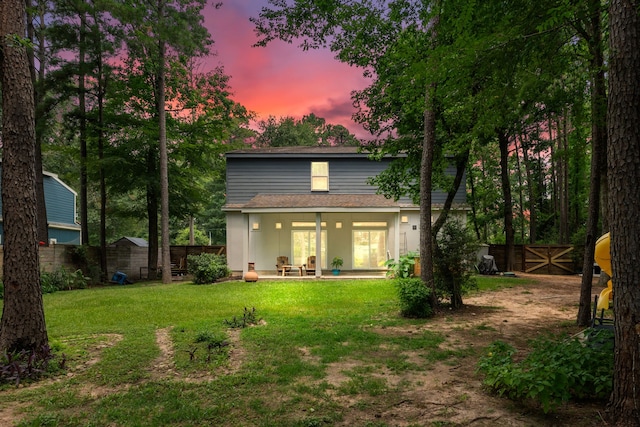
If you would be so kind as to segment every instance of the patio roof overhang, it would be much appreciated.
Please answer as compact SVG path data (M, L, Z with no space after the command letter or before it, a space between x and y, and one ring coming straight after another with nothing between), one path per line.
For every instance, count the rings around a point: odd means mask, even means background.
M295 212L376 212L396 213L400 211L400 205L396 202L381 195L363 194L258 194L246 203L241 205L227 205L224 210L235 210L244 213L272 213Z

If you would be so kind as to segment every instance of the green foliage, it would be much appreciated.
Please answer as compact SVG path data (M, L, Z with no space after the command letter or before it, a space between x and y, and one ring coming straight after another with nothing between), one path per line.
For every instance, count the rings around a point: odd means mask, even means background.
M188 226L179 230L173 239L173 245L189 245L190 237L190 230ZM197 245L209 245L209 239L205 232L198 228L194 228L194 243Z
M551 411L559 405L573 399L595 398L604 400L609 396L612 390L613 360L613 337L611 331L601 330L596 332L592 331L586 344L576 338L562 340L546 337L535 340L532 344L533 350L520 362L514 361L515 350L512 346L501 341L496 341L488 347L486 355L481 358L478 364L478 370L485 375L484 384L499 394L518 401L532 400L540 404L545 413Z
M188 269L188 273L192 274L194 278L194 283L201 284L213 283L219 279L230 276L231 272L227 265L226 256L204 253L203 253L199 255L189 255L187 259Z
M419 256L418 252L411 251L403 255L401 255L397 261L394 259L390 259L385 262L385 265L388 269L387 276L395 278L408 278L413 276L415 261Z
M82 289L86 288L90 278L86 277L80 268L74 272L69 271L64 266L60 266L52 272L41 272L40 281L43 294L65 290Z
M478 248L478 242L461 223L454 220L445 223L436 240L436 249L434 259L434 276L438 293L441 298L449 298L453 308L459 308L462 304L462 295L471 290L477 288L475 278L472 274L472 269L475 262Z
M424 283L418 278L400 278L395 280L395 283L400 305L401 313L404 317L426 318L432 316L432 308L430 302L430 291Z
M250 310L245 307L241 319L235 316L230 320L225 319L224 322L225 325L231 328L245 328L248 326L257 324L258 320L256 316L256 311L255 306Z
M206 331L201 331L196 334L195 341L195 345L186 350L189 355L190 362L194 362L197 360L196 355L197 352L202 349L206 354L203 359L200 357L204 362L208 364L212 362L220 363L228 358L228 352L223 350L228 347L229 343L223 338L221 338L214 333L208 330Z
M333 269L338 269L338 270L342 267L344 262L342 257L338 256L334 257L331 263Z
M344 126L327 124L325 119L316 116L312 113L303 117L301 120L297 120L292 117L282 117L276 121L275 117L271 116L266 120L262 120L257 123L260 130L256 138L256 143L261 146L310 146L359 145L358 140Z

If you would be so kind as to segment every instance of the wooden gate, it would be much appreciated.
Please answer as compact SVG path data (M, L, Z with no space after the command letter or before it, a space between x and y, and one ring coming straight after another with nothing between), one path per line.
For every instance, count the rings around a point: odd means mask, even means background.
M525 245L524 250L524 271L527 273L552 274L575 274L574 262L570 255L573 250L573 246L561 245Z

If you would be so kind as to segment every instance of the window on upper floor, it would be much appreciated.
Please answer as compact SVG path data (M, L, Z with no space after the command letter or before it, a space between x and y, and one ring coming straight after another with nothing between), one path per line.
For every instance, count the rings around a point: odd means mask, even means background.
M311 191L329 191L329 166L328 162L311 162Z

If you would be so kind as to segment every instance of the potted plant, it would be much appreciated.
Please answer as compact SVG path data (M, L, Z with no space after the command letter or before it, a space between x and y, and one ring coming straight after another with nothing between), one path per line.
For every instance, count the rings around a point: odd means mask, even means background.
M334 275L339 275L340 271L340 269L343 265L343 258L339 256L335 256L337 257L334 257L331 263L333 276Z

